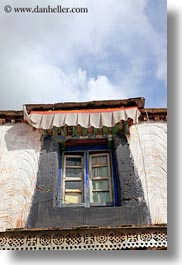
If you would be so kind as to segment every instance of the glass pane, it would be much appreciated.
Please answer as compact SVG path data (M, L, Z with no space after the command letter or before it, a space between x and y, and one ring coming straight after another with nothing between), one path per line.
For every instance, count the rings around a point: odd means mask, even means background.
M106 180L99 181L93 180L92 183L92 189L95 190L105 190L109 189L109 182Z
M110 199L110 193L108 192L93 192L92 195L92 202L97 203L106 203L111 202Z
M67 157L66 160L66 166L80 166L81 168L82 164L82 160L81 157Z
M68 181L65 181L65 189L70 189L75 190L73 189L81 190L82 186L82 182L80 181L76 181L72 182Z
M108 167L94 167L96 168L92 168L92 176L95 177L107 177L108 175Z
M82 194L76 193L66 193L65 195L65 199L64 203L68 204L73 203L82 203Z
M76 178L82 178L82 168L66 168L66 177L74 177L72 178L76 177L74 178L78 177Z
M102 155L104 156L93 156L92 159L92 165L107 165L107 155Z

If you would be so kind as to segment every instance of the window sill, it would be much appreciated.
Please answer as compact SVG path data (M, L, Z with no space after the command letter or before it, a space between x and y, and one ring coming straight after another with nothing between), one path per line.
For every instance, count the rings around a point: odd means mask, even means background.
M57 207L62 208L69 208L73 207L71 208L80 207L86 208L97 207L114 207L114 204L112 203L101 204L97 203L92 203L87 205L84 203L82 204L62 204L59 206Z

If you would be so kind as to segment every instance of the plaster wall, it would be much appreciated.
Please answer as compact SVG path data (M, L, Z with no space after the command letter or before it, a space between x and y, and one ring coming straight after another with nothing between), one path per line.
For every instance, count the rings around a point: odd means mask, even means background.
M25 123L0 125L0 231L12 228L21 228L25 227L32 228L49 227L53 226L70 228L74 226L90 225L113 226L131 224L156 224L167 223L167 124L158 122L156 123L145 123L134 125L130 128L130 134L127 141L124 135L116 135L114 139L114 151L118 172L118 183L120 198L120 202L118 207L65 208L57 207L57 191L58 187L59 155L60 151L59 144L51 139L45 139L41 145L41 133Z
M145 199L147 206L149 210L152 224L158 224L167 223L167 123L163 122L147 122L131 126L130 131L130 136L129 134L128 139L130 150L134 160L134 165L136 173L141 181Z
M31 207L32 199L33 194L34 194L37 177L38 166L40 150L41 145L40 138L41 136L38 130L33 130L33 128L25 123L12 124L0 125L0 231L13 228L20 228L24 227Z

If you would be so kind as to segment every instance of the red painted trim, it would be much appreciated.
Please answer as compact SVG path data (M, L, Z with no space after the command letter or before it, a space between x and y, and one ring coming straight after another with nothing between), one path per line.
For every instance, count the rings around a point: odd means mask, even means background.
M73 139L75 140L69 139L71 140L66 141L66 147L77 146L81 146L92 145L96 146L103 145L107 145L107 139L99 138L101 139Z
M59 110L53 111L55 110L43 111L31 111L30 115L31 114L41 114L45 115L50 114L60 114L58 113L62 114L77 113L99 113L112 112L125 110L132 109L138 109L138 107L134 106L135 107L120 108L122 107L118 108L114 108L100 109L84 109L78 110L80 109L74 110Z

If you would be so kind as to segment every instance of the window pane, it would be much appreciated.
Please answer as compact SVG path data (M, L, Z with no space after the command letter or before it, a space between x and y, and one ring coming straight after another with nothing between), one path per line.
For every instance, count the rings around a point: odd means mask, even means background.
M73 203L82 203L82 194L76 193L66 193L65 195L65 199L64 203L68 204Z
M66 168L66 177L74 177L72 178L76 177L74 178L78 177L76 178L82 178L82 168Z
M110 193L108 192L93 192L92 195L92 202L97 203L106 203L111 202L110 197Z
M96 168L92 168L92 177L107 177L108 175L108 167L94 167Z
M66 160L66 166L80 166L81 168L82 164L82 160L81 157L67 157Z
M68 190L66 189L76 190L74 189L81 190L82 188L82 182L81 181L77 181L69 182L71 181L66 181L65 184L65 189Z
M100 181L96 180L98 181L94 180L92 182L92 189L95 190L105 190L109 189L109 182L106 180L102 181L104 180Z
M92 165L107 165L107 155L102 155L104 156L93 156L92 159Z

